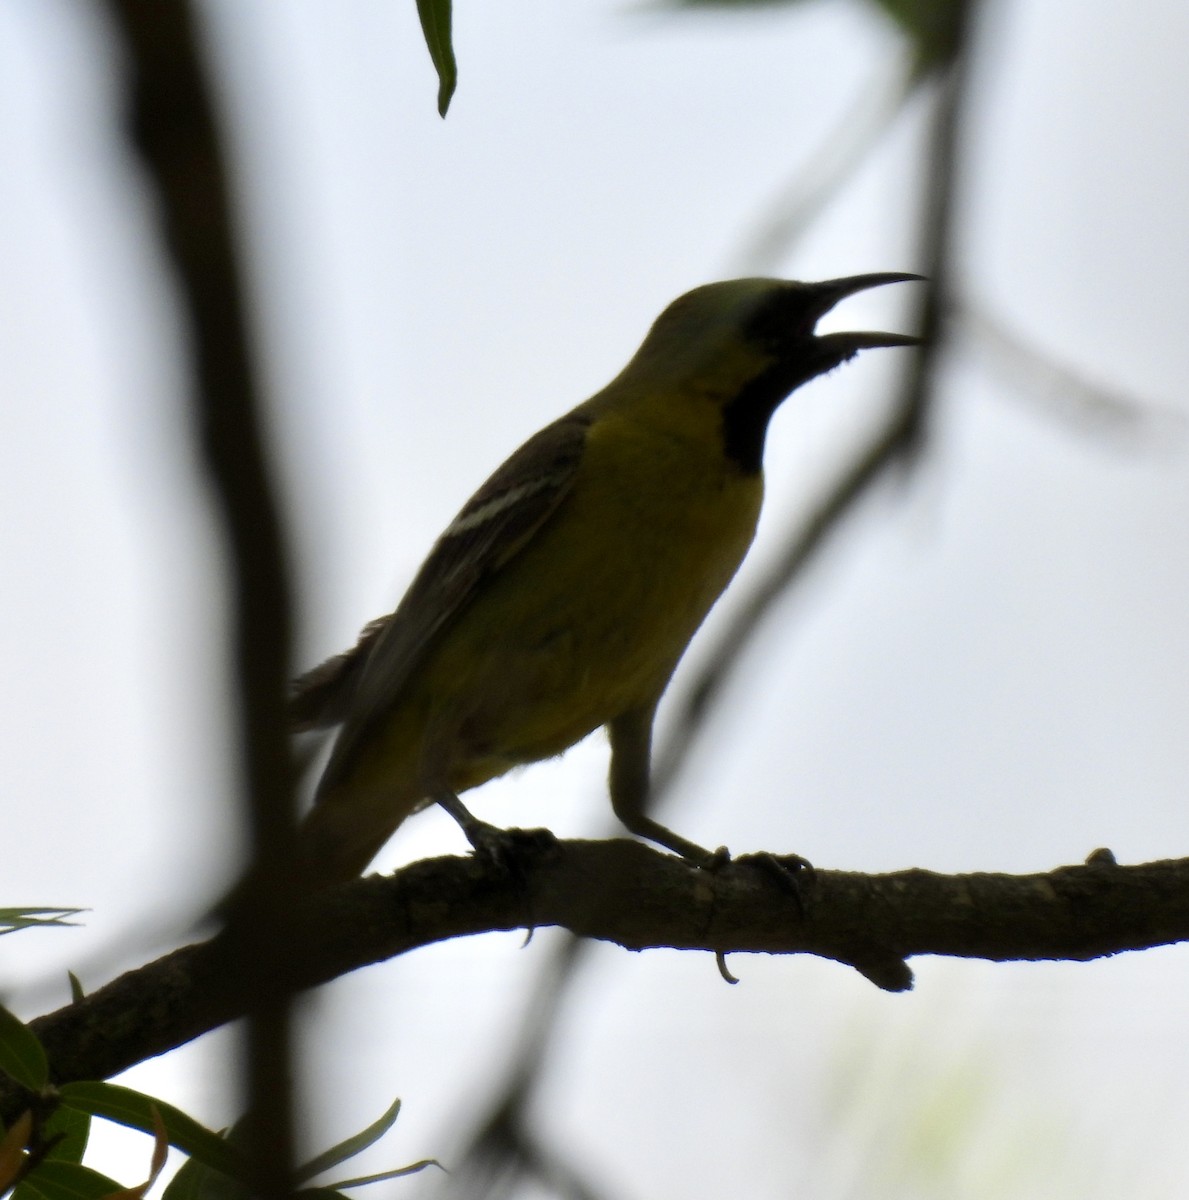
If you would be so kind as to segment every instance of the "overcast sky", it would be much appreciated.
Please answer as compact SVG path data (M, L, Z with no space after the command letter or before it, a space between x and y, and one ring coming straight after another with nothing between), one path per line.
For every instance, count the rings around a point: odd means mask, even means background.
M458 92L444 123L412 3L225 0L205 6L239 170L278 464L292 508L304 616L299 666L344 647L365 621L392 608L437 532L506 452L615 374L665 303L687 287L744 270L743 252L774 198L864 97L889 84L903 50L894 31L856 1L693 17L615 3L457 5ZM986 354L962 342L949 355L926 463L909 485L876 493L765 627L664 819L702 844L801 852L823 867L1043 871L1107 844L1128 863L1189 853L1184 782L1189 768L1189 443L1174 419L1138 440L1068 416L1067 396L1013 391ZM86 904L86 928L0 940L0 986L35 1010L64 1000L67 966L98 987L116 946L135 962L145 921L184 921L236 873L217 553L186 437L177 323L141 183L121 139L119 62L96 11L79 0L8 0L0 9L0 370L0 495L3 904ZM741 986L725 988L707 956L598 950L541 1105L543 1125L617 1197L791 1194L914 1197L1184 1195L1189 955L1171 948L1082 967L916 961L917 991L887 997L844 968L817 960L732 959ZM959 280L965 302L1104 387L1188 417L1189 7L1175 0L1133 6L1101 0L998 1L984 21L961 212ZM400 1094L406 1108L375 1168L454 1151L552 939L507 935L439 947L336 983L316 1005L312 1074L324 1104L313 1148L361 1127ZM769 504L740 595L887 401L906 357L901 351L866 355L795 397L768 439ZM926 103L912 104L807 239L764 272L799 279L919 267L915 218ZM564 758L494 783L473 798L483 818L577 834L607 830L606 745L599 734ZM216 1126L230 1122L221 1037L129 1075ZM846 302L834 326L908 328L912 289L896 287ZM400 832L377 865L464 847L448 820L428 813ZM102 1163L131 1181L144 1163L111 1138Z

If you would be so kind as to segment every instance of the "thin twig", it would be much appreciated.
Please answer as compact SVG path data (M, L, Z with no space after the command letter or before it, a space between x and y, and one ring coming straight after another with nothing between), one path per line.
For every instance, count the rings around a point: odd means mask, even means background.
M1147 449L1182 445L1189 422L1189 414L1095 380L1083 369L1061 361L981 306L968 302L957 305L949 320L954 334L976 351L987 365L1009 385L1007 396L1022 396L1070 426L1108 438L1112 446L1126 445Z

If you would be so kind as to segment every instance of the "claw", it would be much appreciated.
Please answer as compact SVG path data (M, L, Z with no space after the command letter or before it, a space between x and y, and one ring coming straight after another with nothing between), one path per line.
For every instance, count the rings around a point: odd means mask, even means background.
M816 872L811 862L800 855L792 854L778 856L769 852L758 852L741 856L736 863L755 866L795 900L802 920L808 916Z
M718 950L715 954L716 965L722 978L729 984L734 985L739 983L739 979L730 971L726 964L726 953Z

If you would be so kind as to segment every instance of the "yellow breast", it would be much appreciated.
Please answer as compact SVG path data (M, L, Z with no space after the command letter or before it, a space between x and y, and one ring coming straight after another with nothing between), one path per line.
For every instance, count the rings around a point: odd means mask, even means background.
M461 617L419 674L416 686L439 721L458 726L471 763L456 779L460 787L471 786L514 765L557 754L618 714L656 699L692 636L733 575L752 540L762 497L761 478L741 474L701 441L669 435L611 415L593 426L574 488L550 520Z

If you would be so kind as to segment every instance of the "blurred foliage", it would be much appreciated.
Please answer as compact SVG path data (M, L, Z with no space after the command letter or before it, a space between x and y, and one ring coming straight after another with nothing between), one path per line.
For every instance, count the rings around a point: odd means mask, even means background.
M129 1088L100 1081L78 1081L52 1087L45 1052L34 1032L7 1009L0 1008L0 1069L29 1093L28 1106L7 1131L0 1128L0 1198L12 1192L13 1200L140 1200L159 1178L171 1146L188 1157L164 1192L165 1200L251 1200L249 1163L236 1141L246 1122L225 1134L210 1130L173 1105ZM148 1175L144 1182L126 1187L82 1164L94 1116L147 1134L153 1140ZM382 1139L395 1125L401 1106L398 1099L375 1121L298 1168L295 1183L302 1184L352 1159ZM295 1193L306 1198L342 1196L342 1190L410 1175L440 1164L429 1158L373 1175L354 1177Z
M24 929L42 927L65 927L74 926L79 923L67 919L87 910L80 908L52 907L37 907L33 908L0 908L0 936Z
M866 0L868 6L890 20L911 43L915 78L922 78L948 63L955 53L966 0ZM452 0L417 0L418 13L425 42L439 80L437 103L440 116L445 117L457 85L457 67L452 38ZM665 0L663 7L676 9L729 10L772 9L806 4L812 0Z
M48 1084L48 1063L41 1043L29 1028L7 1009L0 1007L0 1070L26 1089L34 1093L41 1090Z
M867 6L893 22L912 44L916 75L923 76L946 64L954 55L967 0L864 0ZM663 7L690 10L767 10L827 2L825 0L664 0Z
M910 40L913 46L918 74L923 75L947 64L952 58L957 48L966 0L868 0L869 4L885 13Z

